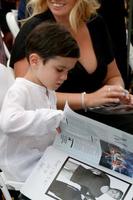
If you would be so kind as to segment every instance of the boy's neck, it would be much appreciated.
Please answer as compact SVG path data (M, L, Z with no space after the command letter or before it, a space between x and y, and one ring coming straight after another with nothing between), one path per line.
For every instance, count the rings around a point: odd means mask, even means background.
M38 85L45 87L47 89L36 77L37 76L33 76L35 75L29 70L28 71L24 77L25 79L30 81Z

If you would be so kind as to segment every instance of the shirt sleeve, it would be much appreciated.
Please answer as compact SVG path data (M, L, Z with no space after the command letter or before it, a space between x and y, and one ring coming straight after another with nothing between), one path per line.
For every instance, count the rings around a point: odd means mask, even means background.
M10 134L14 134L20 136L20 137L25 135L28 136L32 136L37 134L39 136L43 135L56 130L57 127L59 127L60 121L64 118L63 113L63 111L54 109L47 108L33 109L26 109L26 103L28 95L26 92L16 91L9 90L6 96L2 107L1 114L1 123L0 121L1 128L4 133L5 134L9 135ZM33 102L29 102L29 106L31 104L32 106Z

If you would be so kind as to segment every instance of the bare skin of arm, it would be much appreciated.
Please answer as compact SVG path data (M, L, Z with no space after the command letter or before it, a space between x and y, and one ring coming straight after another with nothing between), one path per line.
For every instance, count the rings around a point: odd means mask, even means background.
M14 71L15 77L24 77L29 67L29 66L28 62L26 58L25 58L23 59L22 59L18 61L14 64Z
M104 81L103 80L103 85L119 85L123 87L124 89L124 83L122 79L121 75L119 71L115 60L113 60L109 65L108 63L108 67L107 74Z
M124 90L121 86L115 85L111 85L109 86L105 85L100 89L95 92L87 94L85 94L84 98L85 106L88 107L94 107L103 105L109 103L119 103L121 98L126 98L128 97L124 97ZM60 93L58 92L56 93L57 97L57 105L58 109L63 109L66 101L67 101L70 107L75 110L84 109L82 108L81 93ZM111 90L109 93L108 89L111 88Z

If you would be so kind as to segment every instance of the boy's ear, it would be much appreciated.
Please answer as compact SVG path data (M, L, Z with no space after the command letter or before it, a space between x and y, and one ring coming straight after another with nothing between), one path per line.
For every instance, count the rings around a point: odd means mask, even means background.
M29 58L29 62L31 66L35 66L38 65L39 60L39 56L35 53L31 53L33 54L30 54Z

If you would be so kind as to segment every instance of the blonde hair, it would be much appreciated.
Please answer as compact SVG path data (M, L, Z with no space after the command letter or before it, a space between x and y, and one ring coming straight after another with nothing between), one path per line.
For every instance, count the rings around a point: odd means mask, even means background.
M91 16L96 14L97 13L97 9L101 6L100 5L97 0L77 0L74 7L73 8L70 13L69 20L70 24L72 28L75 32L84 20L86 22ZM47 2L47 0L29 0L28 5L27 3L27 8L32 10L32 15L31 17L37 14L44 12L48 9Z
M48 8L47 4L47 0L29 0L26 7L27 7L28 11L30 8L32 11L32 16L33 16L40 13L45 12Z

